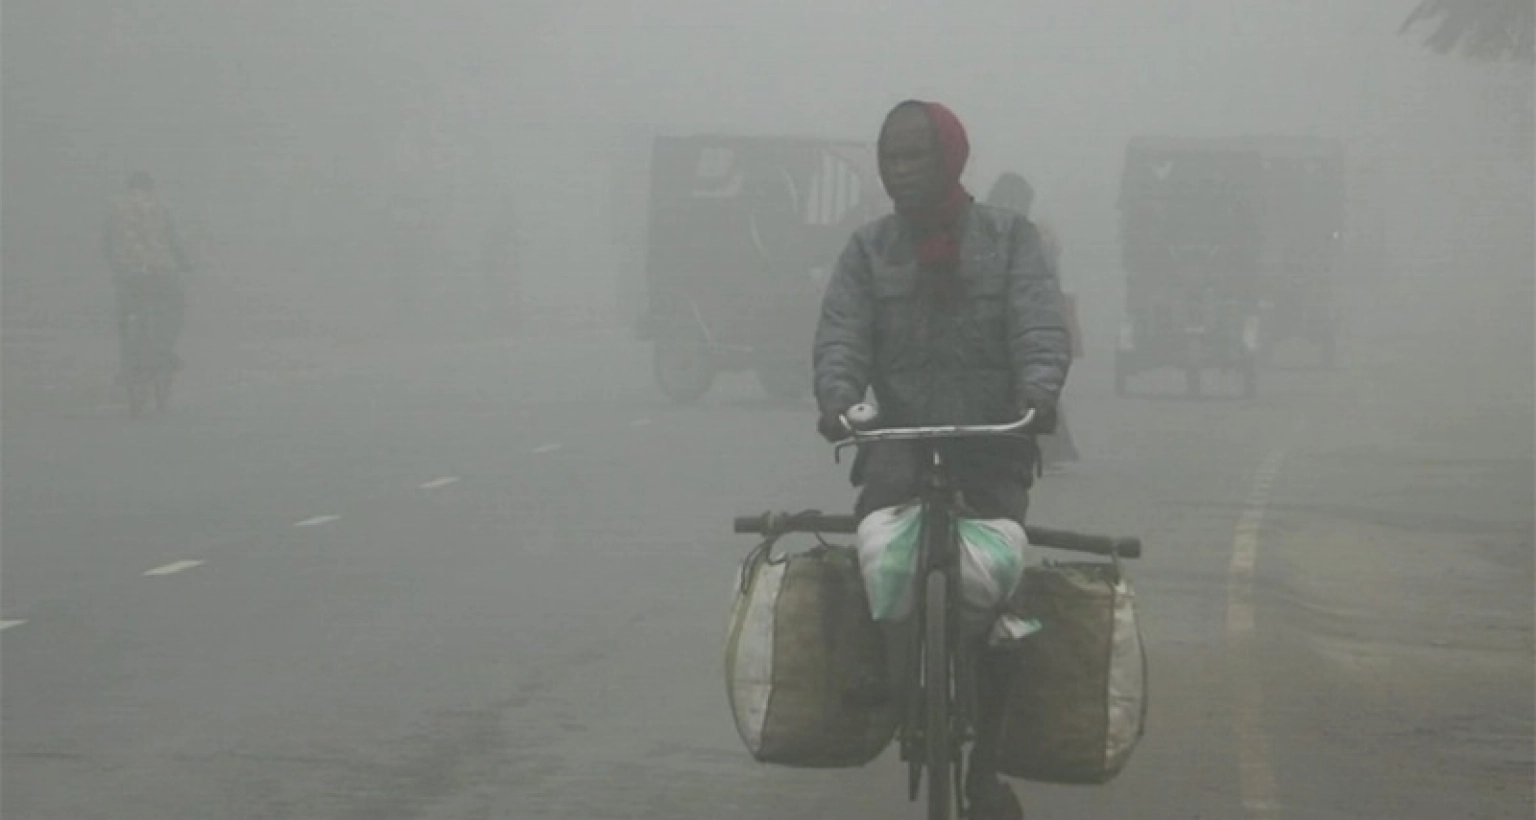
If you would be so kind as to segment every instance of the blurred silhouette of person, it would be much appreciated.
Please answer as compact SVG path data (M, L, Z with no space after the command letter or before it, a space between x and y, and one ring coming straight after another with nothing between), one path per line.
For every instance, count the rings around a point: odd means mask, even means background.
M158 196L154 179L147 172L137 171L128 177L126 190L112 199L101 237L101 249L112 275L115 294L115 312L120 348L120 366L116 383L124 384L126 363L121 359L127 355L129 318L135 314L152 317L153 341L171 361L173 370L180 370L181 361L175 350L184 325L185 299L183 276L190 271L190 265L181 245L167 206Z
M1059 281L1061 277L1060 264L1062 249L1058 236L1050 226L1032 215L1035 193L1033 187L1022 175L1012 172L1003 172L994 183L986 200L988 204L1013 210L1031 221L1034 225L1049 267ZM1051 466L1080 459L1069 428L1064 405L1058 401L1055 432L1038 437L1044 466ZM1069 294L1064 294L1072 337L1074 357L1081 356L1080 332L1077 326L1075 302Z

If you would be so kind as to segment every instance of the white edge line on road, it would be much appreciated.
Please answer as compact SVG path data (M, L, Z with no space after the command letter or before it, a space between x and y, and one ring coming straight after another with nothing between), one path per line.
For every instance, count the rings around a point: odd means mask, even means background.
M340 519L340 515L320 515L294 523L294 527L312 527L327 524Z
M161 576L175 574L203 565L205 562L201 560L181 560L148 570L142 574L146 576Z
M563 445L559 443L552 443L538 446L532 450L532 454L545 454L554 452L561 449Z
M0 620L0 632L27 623L27 620Z
M429 490L436 489L456 483L461 480L457 477L452 477L444 476L424 483L419 485L420 489Z
M1263 723L1264 708L1262 686L1253 645L1256 621L1253 585L1259 550L1259 535L1274 483L1286 455L1284 448L1270 452L1258 468L1235 530L1228 580L1227 622L1229 642L1238 667L1233 678L1237 696L1234 725L1239 761L1240 788L1246 815L1251 818L1277 817L1280 811L1275 776Z

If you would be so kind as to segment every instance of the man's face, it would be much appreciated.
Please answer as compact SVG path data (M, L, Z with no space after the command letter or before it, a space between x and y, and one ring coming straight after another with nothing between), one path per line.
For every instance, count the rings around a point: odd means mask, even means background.
M922 209L933 204L940 194L939 188L942 176L941 159L931 123L923 111L916 108L904 108L896 112L887 126L879 157L880 174L888 193L896 204L898 210Z

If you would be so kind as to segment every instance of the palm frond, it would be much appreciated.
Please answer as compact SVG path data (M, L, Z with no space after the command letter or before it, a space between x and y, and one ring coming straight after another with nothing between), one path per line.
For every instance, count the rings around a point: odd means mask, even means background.
M1425 47L1439 54L1455 54L1476 60L1536 62L1536 0L1421 0L1401 25L1399 33L1403 34L1423 23L1434 27L1424 40Z

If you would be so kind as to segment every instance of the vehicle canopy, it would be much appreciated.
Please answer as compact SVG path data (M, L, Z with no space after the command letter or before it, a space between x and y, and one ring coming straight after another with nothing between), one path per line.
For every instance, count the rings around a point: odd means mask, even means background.
M1263 266L1267 275L1294 282L1299 279L1323 277L1329 272L1341 247L1346 220L1346 173L1344 148L1339 140L1315 137L1265 136L1245 139L1260 153L1264 182L1264 243Z
M826 278L853 231L883 210L886 201L878 181L873 146L864 143L789 136L737 136L732 135L657 136L652 149L646 270L653 321L676 321L680 314L703 323L714 338L740 333L752 336L754 327L774 328L777 311L789 307L812 325ZM790 342L804 346L804 336Z
M1262 247L1263 171L1260 153L1253 147L1232 139L1181 137L1135 137L1128 143L1119 199L1123 266L1131 280L1171 284L1197 274L1236 283L1256 277Z

